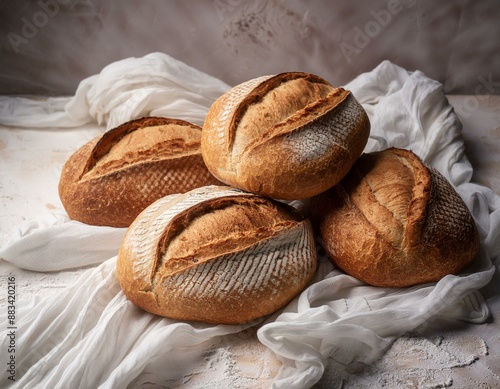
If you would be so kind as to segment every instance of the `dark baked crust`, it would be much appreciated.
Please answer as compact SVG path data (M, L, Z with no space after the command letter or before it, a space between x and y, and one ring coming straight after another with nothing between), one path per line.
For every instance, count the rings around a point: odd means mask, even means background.
M309 220L297 214L291 207L231 188L210 186L196 189L185 194L169 196L160 199L144 210L129 227L121 246L117 261L117 275L124 292L131 301L144 310L163 316L177 319L229 324L242 323L267 315L281 308L300 292L311 279L316 269L316 253L312 227Z
M201 128L190 123L175 119L155 117L147 117L125 123L88 142L75 152L67 161L62 170L59 185L59 196L70 218L89 224L118 227L127 227L141 211L154 201L168 194L185 192L197 187L220 183L208 171L203 161L200 150ZM151 137L149 142L145 142L144 137ZM143 140L145 145L136 146Z
M313 222L320 235L326 250L333 262L346 272L372 285L390 287L401 287L436 281L448 274L455 274L471 263L477 255L479 248L479 237L475 223L464 202L448 181L436 170L427 166L411 151L393 148L384 151L362 155L339 185L311 200L311 209Z
M258 194L280 199L304 199L320 193L338 183L362 152L368 139L371 124L365 111L350 92L340 88L335 88L319 77L306 73L290 72L255 79L234 87L215 102L207 114L202 133L202 154L208 169L221 181L229 185Z

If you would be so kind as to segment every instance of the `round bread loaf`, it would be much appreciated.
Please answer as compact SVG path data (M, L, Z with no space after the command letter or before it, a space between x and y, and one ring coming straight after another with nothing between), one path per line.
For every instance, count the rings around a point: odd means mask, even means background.
M59 194L63 205L70 218L92 225L119 227L127 227L141 211L154 201L169 194L185 192L201 186L221 183L210 174L204 163L200 151L201 127L181 120L156 117L146 117L125 123L95 138L81 147L67 160L62 170L59 185Z
M325 249L332 261L347 273L371 285L389 287L404 287L438 280L446 275L457 273L472 262L478 253L479 241L477 229L471 214L462 199L448 181L436 170L426 165L412 151L392 148L383 151L363 154L340 184L326 192L313 198L310 205L313 224L319 233Z
M290 206L232 188L217 186L208 186L182 194L168 196L157 201L144 210L129 227L121 245L117 261L117 274L121 287L129 300L139 307L152 313L176 319L228 324L243 323L269 314L281 308L302 290L311 279L316 269L316 251L312 228L309 220L302 217Z
M201 150L205 163L214 176L228 185L261 195L279 199L304 199L320 193L339 182L362 152L369 137L370 123L366 112L350 92L341 88L335 88L321 78L311 74L296 72L290 72L271 76L265 76L251 80L234 87L217 99L210 108L203 126Z

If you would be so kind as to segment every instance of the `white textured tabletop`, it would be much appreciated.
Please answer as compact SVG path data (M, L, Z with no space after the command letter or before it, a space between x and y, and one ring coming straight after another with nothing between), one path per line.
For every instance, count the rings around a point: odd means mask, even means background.
M391 388L412 387L495 388L500 386L500 277L498 273L483 293L492 313L492 319L482 325L472 324L435 322L426 324L418 333L400 337L380 360L371 364L354 364L347 366L330 366L316 388L330 388L341 383L343 388L367 388L380 387ZM0 246L6 243L12 231L41 213L62 208L57 191L60 170L64 162L76 148L102 131L96 125L78 129L46 131L0 127ZM269 387L281 364L268 349L259 343L254 329L249 330L223 338L220 343L211 348L191 371L177 382L172 382L170 387L211 388L226 388ZM464 126L463 134L467 152L475 170L473 181L491 188L500 195L500 96L448 96ZM77 279L82 270L47 273L39 273L22 270L0 259L0 305L5 306L7 299L7 275L15 275L17 299L27 299L35 295L44 296L53 295Z

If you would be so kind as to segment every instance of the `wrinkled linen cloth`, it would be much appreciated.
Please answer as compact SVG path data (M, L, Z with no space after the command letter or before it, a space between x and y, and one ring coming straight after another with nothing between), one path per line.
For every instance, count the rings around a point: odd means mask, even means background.
M411 149L425 161L439 170L455 187L471 211L478 226L482 245L477 262L463 274L445 276L440 282L399 289L371 287L335 268L319 249L319 267L313 282L283 310L256 322L232 326L184 322L158 317L142 311L129 302L121 291L115 273L116 255L125 229L90 226L71 220L61 211L34 220L14 231L10 240L0 251L0 257L22 268L44 272L93 265L77 282L54 297L20 302L17 307L16 352L17 381L11 387L76 388L135 388L144 383L165 385L189 373L189 366L223 336L257 325L259 340L273 351L283 364L273 383L274 388L309 388L320 379L329 357L344 363L372 360L377 357L398 337L437 317L482 324L491 314L479 290L491 280L500 252L500 199L492 190L471 182L472 168L465 155L460 123L444 94L442 85L418 71L410 72L385 60L372 71L360 75L344 87L350 90L367 111L372 124L371 135L365 151L374 151L393 146ZM144 57L126 59L109 65L99 74L82 81L74 96L40 101L4 97L0 98L0 121L4 124L33 128L76 127L89 122L96 122L110 128L137 117L151 115L175 117L201 124L212 102L230 87L164 54L154 53ZM0 349L7 350L9 340L5 323L1 328ZM0 381L8 382L6 368L0 370ZM0 353L0 364L6 367L8 354ZM6 309L0 315L2 324L7 322Z

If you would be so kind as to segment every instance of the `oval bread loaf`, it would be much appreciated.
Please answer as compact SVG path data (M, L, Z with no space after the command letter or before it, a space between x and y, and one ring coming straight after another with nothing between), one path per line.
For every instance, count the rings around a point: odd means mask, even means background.
M247 322L271 313L281 308L302 290L311 279L316 269L316 251L311 222L299 215L292 207L229 187L209 186L181 194L168 196L157 201L144 210L134 221L127 231L119 251L117 262L117 274L121 287L129 300L139 307L152 313L176 319L230 324Z
M201 127L181 120L156 117L146 117L125 123L95 138L81 147L67 160L62 170L59 185L59 193L62 203L70 218L87 224L117 227L127 227L141 211L158 198L174 193L182 193L201 186L221 183L210 174L204 163L200 151Z
M321 78L311 74L298 72L289 72L271 76L265 76L251 80L234 87L217 99L211 107L204 122L202 134L202 155L209 170L221 181L231 186L276 199L304 199L320 193L338 183L362 152L368 139L370 128L370 123L366 112L350 92L341 88L335 88Z
M340 184L311 200L311 212L314 225L320 235L326 250L332 261L347 273L371 285L389 287L404 287L438 280L448 274L457 273L472 262L478 253L479 241L477 229L471 214L462 199L448 181L436 170L426 165L411 151L393 148L378 152L363 154Z

